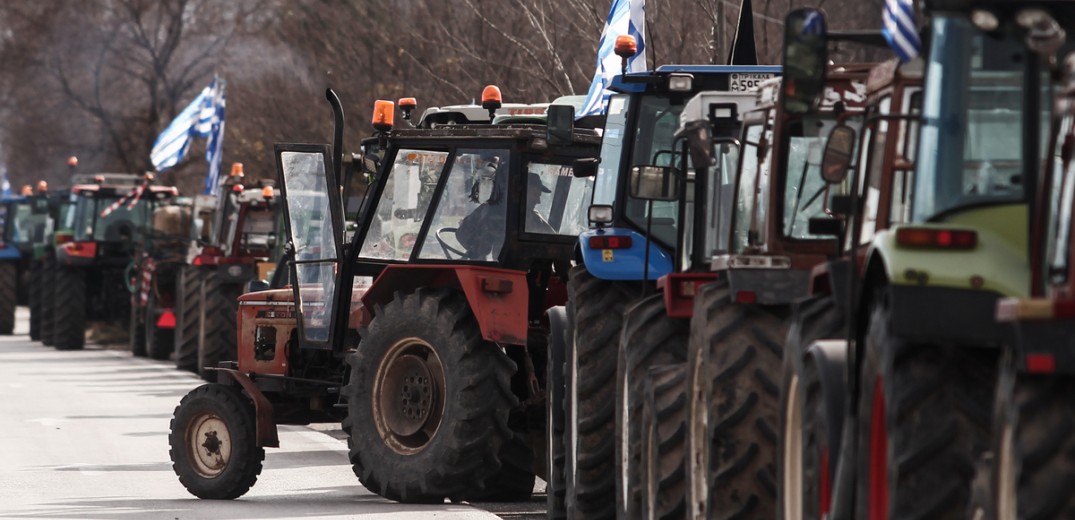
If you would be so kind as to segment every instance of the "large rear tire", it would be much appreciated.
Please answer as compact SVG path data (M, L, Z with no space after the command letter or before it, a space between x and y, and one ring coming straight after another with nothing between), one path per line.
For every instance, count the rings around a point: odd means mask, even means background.
M830 295L818 295L795 305L784 351L780 406L780 439L778 463L778 519L822 518L830 512L830 496L839 447L834 441L842 433L840 424L832 424L827 409L817 362L808 356L807 350L814 341L821 339L843 339L843 318ZM843 403L844 395L837 398Z
M147 357L145 319L145 310L136 300L140 297L137 292L130 297L135 301L131 301L129 307L128 331L129 347L133 356L138 357Z
M171 420L169 439L171 461L181 483L191 494L203 499L234 499L244 494L252 487L261 471L265 453L263 448L256 445L255 410L251 400L234 387L218 384L205 384L193 390L182 399Z
M572 472L566 475L566 497L568 518L605 519L614 518L616 509L615 438L615 382L619 339L625 306L638 295L626 283L605 281L595 278L581 265L570 270L568 289L573 322L569 350L571 357L565 359L570 375L565 382L565 401L571 409L565 428L565 470Z
M643 433L640 420L644 396L645 382L651 367L680 364L686 361L689 328L686 320L669 318L662 293L649 296L628 308L625 315L617 365L616 404L615 416L616 434L616 473L619 477L616 488L618 517L637 518L642 512L643 455L642 450Z
M779 391L778 384L782 367L782 353L788 322L786 309L734 303L726 282L717 282L703 286L696 298L689 343L688 364L688 486L692 515L709 518L719 514L731 518L770 518L775 515L777 434Z
M198 350L199 330L201 326L200 302L202 277L202 271L199 267L190 265L180 267L180 277L177 290L176 321L176 326L174 334L176 369L198 373Z
M866 337L859 400L857 495L864 500L856 500L858 518L884 519L891 518L955 519L964 517L970 497L976 462L991 441L992 409L998 362L997 352L991 349L911 342L892 336L889 303L886 292L881 292L873 303Z
M1075 394L1075 377L1068 375L1035 375L1016 372L1013 367L1006 366L1000 381L996 411L995 443L991 484L993 490L990 494L996 508L994 515L989 517L995 520L1075 518L1075 452L1075 438L1070 434L1075 428L1075 404L1070 397Z
M58 267L51 251L43 258L40 272L41 286L40 292L41 296L41 343L46 346L51 346L55 345L56 329L55 318L57 297L55 293L56 271Z
M238 301L241 291L241 286L223 282L218 274L210 273L205 276L201 289L201 299L202 304L200 337L198 355L198 371L200 376L207 381L214 381L216 377L215 371L205 369L217 367L220 361L237 361L237 323Z
M41 292L43 286L41 282L41 267L40 262L33 261L31 265L29 276L29 292L28 296L29 304L29 336L32 341L39 341L41 337L42 307L43 300Z
M642 509L639 517L658 520L679 520L684 518L686 513L684 468L685 464L686 416L686 365L681 363L674 365L664 365L650 368L643 386L643 403L641 412L642 450Z
M87 314L87 283L84 272L79 269L59 266L56 271L55 287L53 287L55 303L54 327L55 331L54 345L57 350L76 350L84 348Z
M0 335L10 335L14 333L15 317L15 311L18 294L18 264L14 261L4 261L0 263Z
M547 351L546 378L547 397L546 402L546 420L547 468L547 517L551 520L563 520L567 517L565 495L565 452L564 437L566 414L564 398L565 392L565 359L567 347L568 319L566 311L563 307L556 307L547 311L550 332Z
M349 436L350 459L355 473L366 488L388 499L410 503L439 503L446 498L455 501L511 495L517 499L532 492L534 476L530 468L515 468L511 466L527 457L504 456L525 442L508 425L509 413L519 402L511 390L511 378L517 367L499 346L485 341L463 294L445 289L419 289L413 293L395 293L393 300L376 308L372 322L360 332L362 347L348 357L351 378L342 391L348 402L348 414L342 425Z

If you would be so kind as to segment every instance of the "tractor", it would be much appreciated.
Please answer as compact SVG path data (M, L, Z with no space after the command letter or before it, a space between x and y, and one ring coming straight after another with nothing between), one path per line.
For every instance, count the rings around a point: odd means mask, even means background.
M55 238L58 230L62 230L74 206L69 189L60 190L52 189L42 180L38 185L37 193L45 199L47 214L45 232L34 241L31 254L29 308L30 312L29 329L30 338L51 347L54 343L53 313L55 292L51 289L55 272L56 259L55 252Z
M136 246L148 226L154 209L179 195L176 187L152 185L153 174L96 174L94 182L72 185L70 196L74 205L55 237L55 265L45 277L51 277L50 289L53 293L50 303L51 325L49 334L55 348L59 350L82 349L85 343L85 330L88 322L121 323L128 318L130 294L125 277L126 268L132 261Z
M193 390L179 403L171 424L171 458L182 485L201 498L236 498L252 487L262 466L264 447L278 445L276 425L341 421L349 440L350 460L361 483L376 494L401 502L523 499L531 495L544 450L546 350L564 345L547 345L546 309L566 302L566 279L577 235L585 226L585 202L591 197L592 181L571 175L574 161L595 157L601 140L594 129L574 128L571 107L550 106L548 125L454 125L429 129L393 129L394 104L379 100L374 111L375 139L364 141L363 152L349 158L365 194L354 231L345 233L341 186L344 167L342 107L330 90L335 119L334 145L277 145L276 152L288 239L290 288L248 293L239 298L238 360L216 366L218 381ZM483 105L492 112L501 104L496 98L483 96Z
M36 195L28 184L23 187L20 196L12 197L0 201L0 232L3 237L0 241L0 334L9 335L13 333L15 322L15 304L28 304L30 297L30 269L33 254L34 244L44 239L48 217L48 201L42 194Z
M925 0L922 57L884 64L873 70L867 119L861 129L841 124L832 130L822 156L821 178L832 185L850 185L853 189L831 205L836 221L810 221L811 228L838 237L839 253L811 271L810 297L798 304L785 345L786 363L781 392L781 518L825 517L832 518L965 518L975 467L992 439L992 408L1002 350L1016 341L1012 328L993 319L999 298L1030 295L1033 224L1038 211L1046 120L1052 97L1054 56L1075 24L1075 7L1071 2ZM802 9L788 25L785 45L801 58L798 68L784 72L799 83L792 101L807 106L816 101L825 71L826 44L821 12Z
M185 264L178 268L174 354L177 368L197 373L210 382L216 378L207 368L215 367L222 361L236 361L236 317L238 313L238 299L250 281L264 280L279 255L278 239L281 221L277 202L278 194L270 182L261 181L259 186L246 186L243 182L243 164L234 163L230 175L222 179L215 195L201 195L195 198L193 234L194 238L186 253Z
M130 303L129 344L132 354L159 360L167 359L173 351L176 327L177 281L181 267L185 263L191 220L191 208L190 199L177 199L168 204L162 204L155 208L150 219L150 224L142 235L142 241L138 243L124 278L129 281Z

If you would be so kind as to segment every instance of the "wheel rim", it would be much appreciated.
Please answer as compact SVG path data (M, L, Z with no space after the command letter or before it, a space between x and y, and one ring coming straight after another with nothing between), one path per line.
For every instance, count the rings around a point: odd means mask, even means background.
M1000 449L998 455L998 472L997 477L998 481L997 506L997 520L1012 520L1016 519L1017 499L1016 482L1013 451L1014 433L1012 424L1008 423L1003 426Z
M887 520L888 510L887 450L887 434L885 422L885 398L882 378L878 377L874 387L873 405L871 413L870 450L869 464L869 520Z
M696 352L691 377L692 381L691 392L691 413L689 423L690 433L688 437L688 452L687 461L692 497L690 508L691 519L706 519L706 505L708 498L708 484L707 480L709 455L708 448L707 428L708 420L708 405L705 397L706 391L706 382L704 378L704 367L703 356L700 350Z
M225 471L230 460L232 449L232 443L227 425L222 418L211 412L205 412L197 416L192 420L188 429L187 443L187 449L194 471L203 478L215 478Z
M443 416L446 391L443 364L430 344L421 339L412 337L401 340L389 348L377 372L372 399L375 423L380 436L391 449L401 454L412 454L422 450L435 437Z
M788 401L785 413L785 430L784 434L785 444L783 456L784 468L783 482L784 498L784 518L797 518L803 512L803 503L802 488L803 482L801 413L800 408L799 379L797 375L793 375L788 387Z

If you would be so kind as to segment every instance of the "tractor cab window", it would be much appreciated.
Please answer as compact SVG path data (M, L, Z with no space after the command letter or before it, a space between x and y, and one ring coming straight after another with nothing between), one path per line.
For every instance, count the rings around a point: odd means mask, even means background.
M683 106L672 104L667 97L648 96L642 98L639 104L635 134L633 137L631 166L641 165L678 166L680 162L674 140L674 135L679 125L679 116ZM651 227L651 235L658 241L670 247L675 246L677 239L677 220L679 216L679 201L647 201L627 196L625 210L626 218L640 229ZM652 210L652 219L648 218Z
M132 192L127 194L113 193L102 194L90 192L78 197L73 214L73 225L74 239L78 241L93 241L122 242L138 240L141 235L141 229L147 222L152 203L148 197L139 197L132 207L130 199L138 195Z
M243 215L241 228L239 232L239 248L254 256L268 257L276 244L276 221L274 213L270 208L263 206L257 207L248 207Z
M610 97L607 116L601 144L600 160L595 178L594 194L592 204L598 204L611 205L615 202L618 177L620 173L626 129L626 122L629 96L625 94L617 94Z
M38 243L43 241L47 230L48 223L47 200L40 197L35 197L14 204L14 224L8 228L6 240L15 243ZM43 211L36 210L39 203L46 206Z
M1049 281L1053 286L1067 283L1070 261L1070 252L1072 245L1071 223L1075 206L1075 160L1070 160L1064 165L1059 154L1065 140L1069 137L1075 137L1075 105L1069 105L1068 112L1060 118L1055 148L1057 156L1052 158L1054 162L1053 183L1049 190L1050 197L1049 226L1047 237L1047 254Z
M752 248L764 246L766 240L766 202L769 192L769 176L771 156L768 151L772 138L771 126L762 121L745 127L740 173L736 192L735 213L734 219L735 227L731 250L732 254L742 254Z
M384 190L370 218L369 229L360 253L363 259L408 261L414 248L436 186L448 156L448 152L440 151L401 149L396 153L393 165L387 173Z
M835 114L831 112L821 112L814 115L810 115L788 122L785 128L785 136L787 140L787 162L784 191L783 224L784 236L794 239L823 239L827 236L811 235L808 230L809 219L830 217L825 212L825 195L827 186L820 173L820 167L822 151L830 132L837 123ZM861 117L846 118L844 123L854 128L857 133L861 124ZM759 204L765 203L759 199Z
M706 242L710 256L727 252L731 217L733 207L736 172L740 155L740 149L737 144L726 142L717 142L715 146L713 155L715 159L713 165L709 168L706 198L707 223L706 228Z
M931 25L933 43L928 57L923 124L920 132L912 214L913 221L925 221L959 207L1017 202L1024 200L1023 172L1024 64L1033 59L1025 45L1025 39L1011 30L994 36L981 33L965 18L940 15ZM1043 92L1042 105L1049 106L1049 92ZM1040 118L1046 125L1049 118Z
M549 234L576 236L586 229L586 201L590 199L593 182L589 179L577 178L572 175L570 166L553 164L531 163L527 167L526 204L523 230L528 233Z
M503 245L506 230L507 200L507 178L510 165L510 153L506 150L458 149L454 156L451 169L437 204L435 214L419 255L421 258L454 260L495 261Z

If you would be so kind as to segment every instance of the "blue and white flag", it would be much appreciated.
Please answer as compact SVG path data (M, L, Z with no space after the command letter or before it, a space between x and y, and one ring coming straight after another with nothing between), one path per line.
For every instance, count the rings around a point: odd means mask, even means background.
M597 57L597 68L583 107L575 117L580 117L604 113L607 109L607 104L610 93L607 88L612 79L621 72L621 58L614 53L617 36L628 35L635 37L638 52L628 60L627 72L642 72L647 70L645 54L645 0L613 0L608 18L599 42Z
M225 93L226 82L220 80L218 87L214 91L213 103L208 107L203 107L202 113L198 126L204 125L208 127L207 131L208 139L206 147L206 159L209 164L208 173L205 180L205 194L215 194L219 187L218 183L222 153L222 143L225 125L225 108L226 104ZM219 82L214 79L214 83Z
M206 180L206 193L214 191L219 172L224 124L225 82L215 77L212 82L179 114L157 138L151 152L151 162L158 171L164 171L176 165L186 154L192 137L209 137L206 148L206 158L209 163L209 173Z
M3 198L9 198L13 196L13 192L8 177L8 172L6 167L0 166L0 178L2 178L2 182L0 182L0 192Z
M902 62L906 62L914 58L920 53L921 47L915 16L913 0L885 0L882 33L885 38Z

